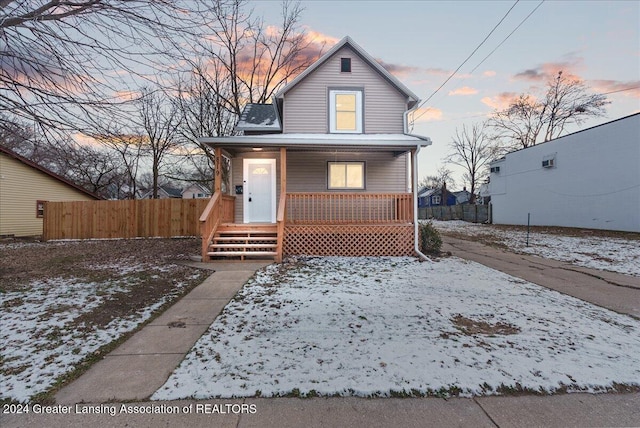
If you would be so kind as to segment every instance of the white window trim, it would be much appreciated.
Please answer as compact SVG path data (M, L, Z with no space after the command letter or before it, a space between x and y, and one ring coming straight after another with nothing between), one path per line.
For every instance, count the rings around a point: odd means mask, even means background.
M360 134L363 132L363 95L362 90L329 90L329 129L330 133L337 133ZM341 94L345 94L349 95L356 94L356 130L352 131L344 130L336 130L336 109L335 102L336 96Z

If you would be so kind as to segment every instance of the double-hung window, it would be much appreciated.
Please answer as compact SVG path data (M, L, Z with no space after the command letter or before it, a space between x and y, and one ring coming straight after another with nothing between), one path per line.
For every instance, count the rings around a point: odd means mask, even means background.
M365 187L365 162L328 162L328 190L353 189L363 190Z
M331 133L362 133L363 126L362 125L362 90L329 90L329 127Z

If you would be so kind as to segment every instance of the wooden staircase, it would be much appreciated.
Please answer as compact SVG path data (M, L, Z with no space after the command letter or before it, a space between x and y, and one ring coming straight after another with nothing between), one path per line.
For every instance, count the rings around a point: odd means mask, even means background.
M266 258L271 259L276 257L277 253L277 228L276 224L245 224L223 223L217 229L212 241L209 245L207 254L212 258L238 258L243 261L245 257L258 258Z

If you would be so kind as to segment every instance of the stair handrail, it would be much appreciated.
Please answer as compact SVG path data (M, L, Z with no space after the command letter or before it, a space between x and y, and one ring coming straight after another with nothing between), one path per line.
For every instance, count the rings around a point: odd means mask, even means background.
M286 202L287 196L286 192L281 192L278 206L277 219L276 217L277 225L277 245L276 252L277 252L275 260L278 263L282 262L283 256L284 229L285 225L286 213Z
M221 192L215 192L209 201L199 219L202 242L201 253L202 261L208 261L211 259L208 255L208 248L221 221L219 207L221 199Z

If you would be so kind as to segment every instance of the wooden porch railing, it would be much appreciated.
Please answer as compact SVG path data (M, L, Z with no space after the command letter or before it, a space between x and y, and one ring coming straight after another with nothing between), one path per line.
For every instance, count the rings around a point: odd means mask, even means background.
M277 253L275 261L279 263L282 262L283 254L285 228L286 212L286 206L287 194L282 191L279 201L277 215Z
M413 222L412 193L286 193L286 224L374 224L407 223Z
M219 225L223 222L233 222L235 211L235 197L221 194L220 192L215 192L201 215L199 220L202 243L201 251L202 261L209 261L208 248Z

